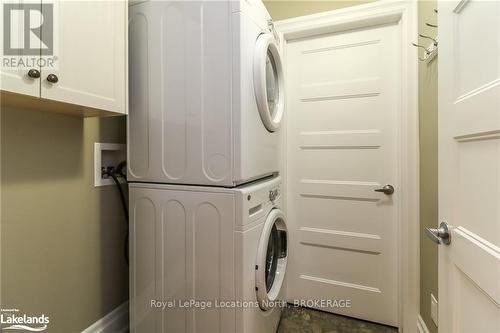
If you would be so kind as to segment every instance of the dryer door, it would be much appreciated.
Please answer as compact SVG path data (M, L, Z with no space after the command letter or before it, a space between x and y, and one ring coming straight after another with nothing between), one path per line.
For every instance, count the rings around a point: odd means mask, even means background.
M287 262L287 229L284 214L278 209L273 209L268 215L260 238L257 256L256 275L257 299L261 308L267 310L274 308L277 304L273 302L283 301L280 294L283 285Z
M279 53L278 46L272 34L261 34L257 39L254 57L254 88L258 109L262 120L267 130L273 132L279 128L284 112L284 80L283 69Z

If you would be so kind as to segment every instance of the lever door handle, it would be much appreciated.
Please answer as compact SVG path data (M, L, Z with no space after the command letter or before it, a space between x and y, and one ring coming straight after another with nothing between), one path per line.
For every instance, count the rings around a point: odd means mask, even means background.
M442 244L449 245L451 242L451 233L450 233L448 224L445 222L441 222L439 227L437 228L427 228L425 229L427 237L430 239L434 242L439 245Z
M386 185L381 188L379 188L374 190L375 192L379 192L383 193L387 195L392 195L394 192L394 187L391 185Z

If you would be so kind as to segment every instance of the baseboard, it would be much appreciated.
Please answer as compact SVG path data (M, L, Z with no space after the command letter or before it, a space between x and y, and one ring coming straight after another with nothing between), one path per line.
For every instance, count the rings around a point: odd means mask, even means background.
M83 331L81 333L125 333L129 331L129 303L130 302L126 301L105 316L94 323Z
M420 333L430 333L421 315L418 315L417 324L417 332Z

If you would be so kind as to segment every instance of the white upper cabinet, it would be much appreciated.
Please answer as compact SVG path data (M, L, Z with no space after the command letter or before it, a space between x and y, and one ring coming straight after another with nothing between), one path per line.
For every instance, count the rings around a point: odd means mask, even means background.
M127 2L107 0L103 1L59 1L41 0L40 7L44 22L41 26L39 54L43 64L47 64L45 58L55 59L54 66L42 66L38 68L39 78L31 78L28 74L30 68L14 71L6 71L2 68L2 90L39 97L45 100L56 101L119 114L127 114ZM43 53L49 42L53 47L52 57ZM37 26L33 22L33 17L29 17L31 26ZM26 9L27 4L21 4L20 8ZM28 33L37 34L36 30ZM18 29L22 30L24 22Z
M1 38L8 38L8 42L3 40L0 44L0 54L3 62L9 59L16 59L22 56L23 48L21 48L21 41L24 45L24 17L20 20L20 15L21 11L15 11L16 7L23 8L22 1L14 2L7 2L2 0L0 3L0 16L2 19L0 26L0 34ZM35 64L35 66L30 66L16 67L11 63L0 68L0 90L18 93L31 96L40 97L40 67ZM34 48L40 48L40 42L33 41L31 44ZM9 10L14 10L12 15L6 16L5 10ZM8 17L9 22L2 22L5 17ZM4 4L8 4L12 7L6 7L4 11ZM5 48L11 46L9 51Z
M58 10L55 31L58 35L57 70L45 70L42 75L41 88L41 94L42 98L66 102L114 112L125 113L126 103L126 55L127 3L123 1L58 1L53 9Z

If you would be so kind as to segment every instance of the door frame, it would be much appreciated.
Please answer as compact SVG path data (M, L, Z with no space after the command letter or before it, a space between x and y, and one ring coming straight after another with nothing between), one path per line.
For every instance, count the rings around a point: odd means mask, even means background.
M420 230L419 223L419 153L418 120L418 56L415 48L409 47L417 35L417 1L380 0L372 3L283 20L274 23L279 33L284 68L286 74L286 53L287 43L294 40L330 33L362 28L384 24L397 23L401 30L401 89L400 102L401 114L400 118L401 140L399 147L398 178L401 185L401 197L399 205L399 213L400 227L398 231L399 238L398 243L399 254L398 259L398 326L400 332L416 332L420 306L419 295L420 288L419 243ZM283 170L284 179L287 179L287 148L282 151ZM285 124L282 133L283 146L287 147L287 128ZM285 196L284 201L285 210L287 206L287 200ZM283 121L287 123L286 112ZM286 192L286 180L283 188Z

